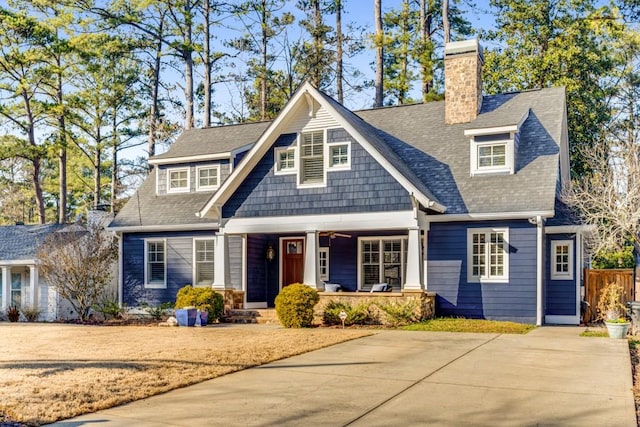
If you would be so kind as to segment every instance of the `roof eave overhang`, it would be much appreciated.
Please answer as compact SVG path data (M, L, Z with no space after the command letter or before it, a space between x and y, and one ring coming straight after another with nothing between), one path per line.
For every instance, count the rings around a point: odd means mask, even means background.
M468 129L464 131L464 135L473 137L476 136L493 135L497 134L506 133L518 132L529 115L529 110L527 109L518 122L512 124L496 126L475 128Z
M228 159L232 157L232 152L224 152L222 153L217 153L202 155L185 156L179 157L155 158L151 158L147 161L151 165L155 165L174 164L183 163L196 162L211 160L219 160Z
M106 228L109 230L118 233L148 232L181 231L192 231L211 230L215 230L219 228L219 222L214 223L200 224L188 224L166 225L129 226L110 226Z

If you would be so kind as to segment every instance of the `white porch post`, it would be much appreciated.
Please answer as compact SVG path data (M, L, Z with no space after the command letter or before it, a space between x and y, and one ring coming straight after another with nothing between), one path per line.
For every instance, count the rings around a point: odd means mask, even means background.
M29 266L30 288L30 297L29 304L31 308L36 307L37 300L38 300L36 292L37 292L38 272L36 266L31 265L33 266Z
M229 275L229 263L227 239L226 236L221 229L216 235L216 239L214 259L214 281L212 286L214 289L223 290L231 286Z
M408 238L406 274L405 282L403 288L405 290L423 290L422 279L422 265L423 261L422 256L420 236L420 229L417 227L412 227L408 229Z
M2 291L2 304L0 308L4 311L6 311L10 304L11 293L10 292L10 280L11 268L3 265L2 270L2 282L0 284Z
M536 219L537 241L537 260L536 301L537 308L536 319L536 326L542 326L544 317L543 302L543 290L544 262L543 264L544 256L544 228L542 216L537 216Z
M304 263L304 270L303 283L313 288L321 290L323 287L319 278L319 264L318 255L319 239L317 231L307 231L305 240L306 244Z

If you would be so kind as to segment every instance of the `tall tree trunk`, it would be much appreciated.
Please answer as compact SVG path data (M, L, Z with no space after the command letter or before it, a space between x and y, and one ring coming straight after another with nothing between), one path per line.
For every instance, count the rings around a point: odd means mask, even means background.
M211 14L210 0L204 0L204 68L205 66L204 75L204 121L203 123L204 127L210 127L211 123L211 83L212 67L210 47L210 12Z
M37 153L32 153L30 160L33 166L32 177L35 196L36 206L38 212L39 224L46 224L45 210L42 187L40 180L41 156ZM29 94L23 89L21 94L23 99L28 124L26 129L30 146L36 148L35 126L33 113L31 107Z
M261 58L260 81L260 112L261 120L267 120L267 81L268 75L267 71L269 30L268 25L267 4L267 0L262 0L261 3L261 49Z
M94 205L94 209L97 209L100 204L101 194L100 195L101 185L101 143L102 145L100 128L98 128L97 132L97 137L95 154L93 162L94 166L94 192L93 196Z
M342 4L341 0L335 0L336 20L336 81L337 99L339 103L343 104L343 40L341 16L342 8Z
M381 5L381 0L374 0L374 10L375 32L375 45L376 49L375 66L375 107L382 107L383 103L383 58L384 52L383 47L384 43L383 36Z
M161 37L158 37L155 53L153 68L152 87L152 95L150 111L148 142L148 156L151 157L155 155L156 137L156 130L159 123L159 96L160 74L163 42ZM161 17L158 30L159 35L163 32L164 21L163 17Z
M430 44L431 26L433 9L432 6L432 0L420 0L420 38L424 51ZM423 101L426 101L427 97L433 86L433 71L428 61L423 57L421 61L421 70L422 82L421 86ZM422 55L426 55L423 51Z
M119 176L118 153L118 135L116 130L117 128L117 112L115 110L112 118L113 138L113 146L111 176L111 186L110 209L110 214L115 214L115 203L117 199L119 187Z
M314 25L315 29L313 37L314 54L316 65L312 69L312 83L319 89L321 85L322 75L322 71L318 65L322 62L323 48L323 42L320 30L323 23L322 18L322 14L320 0L313 0L314 14Z
M400 66L400 84L398 94L398 99L397 104L401 105L405 103L407 95L408 82L409 78L408 73L409 42L406 36L409 32L409 24L408 22L410 14L409 7L409 0L403 0L403 9L401 23L401 35L402 51Z
M450 27L448 14L449 4L449 0L443 0L442 9L443 28L444 32L444 42L445 44L450 42Z

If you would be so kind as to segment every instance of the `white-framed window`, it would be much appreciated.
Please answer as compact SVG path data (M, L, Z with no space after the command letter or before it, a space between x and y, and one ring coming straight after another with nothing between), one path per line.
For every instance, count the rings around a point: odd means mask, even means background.
M167 170L167 192L170 193L189 192L190 172L190 168L186 167L184 168L173 168Z
M320 131L304 132L300 135L300 145L299 156L300 160L299 177L299 185L312 186L321 186L325 184L325 170L324 147L325 132L321 129Z
M495 135L481 135L472 137L470 143L471 171L471 175L498 173L515 173L515 148L514 135L510 133L502 133Z
M477 167L480 169L485 168L503 168L506 164L506 144L491 144L487 145L478 145L478 163Z
M197 178L196 183L196 190L201 191L214 190L218 188L220 184L220 169L218 165L207 165L205 166L200 166L196 167L196 174Z
M553 240L551 244L551 279L556 280L573 280L573 240Z
M166 268L167 264L166 259L166 239L147 239L145 242L145 246L144 261L145 265L144 286L147 288L166 288Z
M10 305L11 306L15 306L19 308L22 306L22 291L23 277L22 273L11 272L10 296L8 300ZM28 302L27 298L24 299Z
M359 251L358 255L359 263L358 281L360 289L369 290L373 284L386 283L397 289L401 289L406 272L406 262L407 240L407 236L386 236L384 237L363 237L359 238Z
M320 280L325 281L329 280L329 247L320 247L318 252L319 260L319 272Z
M215 243L215 239L211 238L196 238L194 241L194 285L199 286L209 286L213 283L214 277L214 265Z
M350 142L341 142L339 143L333 143L327 144L328 148L328 159L327 163L329 168L334 170L341 169L350 169L350 157L351 159L350 150L351 146Z
M296 173L297 169L296 164L296 151L295 147L280 147L275 149L275 174L287 174Z
M468 282L479 282L504 283L508 282L509 276L508 270L509 260L508 228L492 228L490 229L468 229L467 242L467 248Z

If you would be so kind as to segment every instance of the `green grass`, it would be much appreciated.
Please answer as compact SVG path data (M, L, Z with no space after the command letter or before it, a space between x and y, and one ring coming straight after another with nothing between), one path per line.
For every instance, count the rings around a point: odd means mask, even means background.
M490 333L525 334L534 329L534 325L503 321L497 321L476 319L454 318L437 318L414 324L403 327L404 330L417 331L457 332Z
M608 333L606 331L602 330L589 330L588 328L580 334L580 336L587 337L608 337Z

